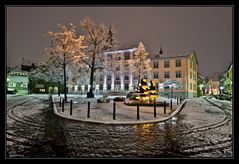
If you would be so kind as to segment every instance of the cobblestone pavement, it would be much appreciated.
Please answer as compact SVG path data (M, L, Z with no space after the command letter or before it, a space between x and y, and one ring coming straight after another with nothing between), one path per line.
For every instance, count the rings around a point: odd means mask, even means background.
M233 153L232 134L232 128L231 107L227 105L214 106L218 102L209 102L201 98L194 98L187 102L184 108L177 117L175 122L168 121L164 123L145 124L135 125L108 125L89 123L85 123L61 118L57 117L49 107L48 96L34 96L29 95L25 96L12 96L7 98L8 110L7 115L6 138L6 157L23 157L30 158L35 157L39 158L58 157L69 158L67 157L80 158L176 158L223 157L223 158L232 157Z

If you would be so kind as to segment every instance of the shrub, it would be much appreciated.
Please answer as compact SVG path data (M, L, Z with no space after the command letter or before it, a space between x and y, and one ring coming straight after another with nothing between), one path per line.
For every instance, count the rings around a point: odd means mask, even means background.
M125 98L123 97L116 97L115 96L114 101L125 101Z

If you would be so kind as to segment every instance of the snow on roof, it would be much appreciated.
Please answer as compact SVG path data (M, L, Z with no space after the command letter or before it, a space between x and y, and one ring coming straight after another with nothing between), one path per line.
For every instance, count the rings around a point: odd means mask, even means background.
M10 81L18 83L22 83L20 82L24 83L28 83L29 82L29 78L26 76L11 76L9 77L8 77Z

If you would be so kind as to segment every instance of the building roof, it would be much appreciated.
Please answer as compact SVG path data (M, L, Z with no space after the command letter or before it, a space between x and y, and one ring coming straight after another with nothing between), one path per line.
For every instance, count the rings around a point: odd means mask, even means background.
M162 59L175 58L187 57L193 54L194 54L196 59L196 63L198 64L197 56L196 55L195 51L177 51L179 52L174 52L170 53L166 52L163 52L163 54L158 54L154 55L154 58L153 56L152 60L157 59L155 60L159 59Z
M21 83L28 83L29 82L29 78L26 76L10 76L8 77L11 82L19 83L23 82Z

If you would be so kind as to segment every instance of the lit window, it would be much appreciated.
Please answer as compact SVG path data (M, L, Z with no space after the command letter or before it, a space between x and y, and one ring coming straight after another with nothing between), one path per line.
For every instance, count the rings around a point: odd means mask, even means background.
M16 83L10 82L8 84L9 87L16 87Z
M158 73L154 73L154 79L157 79L158 77Z
M176 61L176 67L181 67L181 61L182 60L178 59Z
M181 71L176 71L176 78L181 78Z
M165 60L164 62L164 66L165 68L169 68L170 66L170 61L169 60Z
M155 61L154 64L154 68L158 68L158 61Z
M167 71L168 72L164 72L164 78L171 78L169 76L169 72Z
M129 60L130 58L130 52L125 52L124 56L125 58L125 60Z

